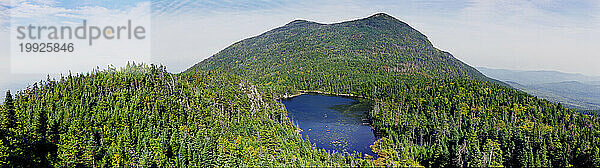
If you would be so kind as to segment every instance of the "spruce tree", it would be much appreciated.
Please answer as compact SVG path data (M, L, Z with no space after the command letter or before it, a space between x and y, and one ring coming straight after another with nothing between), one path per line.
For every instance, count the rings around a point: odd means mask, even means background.
M0 145L0 159L1 157L0 163L2 167L6 166L11 167L19 164L20 144L16 135L15 130L16 126L15 115L15 109L13 99L9 89L6 93L5 101L3 107L1 111L0 132L1 136L0 137L0 141L2 141Z
M15 109L13 100L10 90L6 92L6 95L4 104L2 112L2 128L11 129L9 128L14 128L16 127L15 116Z

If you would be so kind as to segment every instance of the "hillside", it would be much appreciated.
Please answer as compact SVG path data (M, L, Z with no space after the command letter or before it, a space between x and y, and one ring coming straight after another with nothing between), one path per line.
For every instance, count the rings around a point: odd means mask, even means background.
M316 74L323 73L340 74L351 71L369 74L374 73L392 75L413 75L442 78L448 77L492 81L474 69L455 58L450 53L437 49L428 41L427 37L403 22L384 13L380 13L363 19L331 24L323 24L302 20L295 20L283 26L266 32L260 35L240 41L228 47L211 57L193 66L189 70L197 69L225 71L245 76L261 77L266 74L272 79L282 76L301 73Z

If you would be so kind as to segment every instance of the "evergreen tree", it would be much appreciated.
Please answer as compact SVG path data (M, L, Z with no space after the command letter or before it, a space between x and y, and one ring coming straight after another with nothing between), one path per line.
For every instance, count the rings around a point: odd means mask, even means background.
M51 147L47 140L47 121L48 119L46 110L41 110L37 116L36 127L33 138L34 142L33 146L34 150L33 151L35 156L35 160L39 165L40 166L49 165L49 163L47 157Z
M0 118L1 116L0 131L1 136L0 139L0 163L1 167L6 167L4 166L12 167L18 164L23 159L20 159L21 155L19 139L15 130L16 125L15 116L15 108L12 95L9 89L6 93L4 104L1 111Z
M15 114L15 109L12 95L10 92L10 90L7 90L5 100L2 112L2 120L1 127L4 128L8 129L12 129L16 127Z

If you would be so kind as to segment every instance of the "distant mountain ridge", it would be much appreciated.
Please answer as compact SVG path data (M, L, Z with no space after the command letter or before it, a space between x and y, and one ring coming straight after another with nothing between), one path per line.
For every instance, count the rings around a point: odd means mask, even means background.
M600 110L600 77L588 76L580 74L565 73L556 71L521 71L501 69L493 69L481 67L477 67L481 72L492 78L503 81L515 88L536 96L556 102L559 102L568 107L579 111L582 110Z
M497 69L482 67L476 67L479 71L487 76L498 80L505 81L511 81L526 85L536 84L551 83L563 82L572 81L576 81L584 83L595 84L600 84L600 76L589 76L581 74L558 72L560 71L521 71L517 70Z

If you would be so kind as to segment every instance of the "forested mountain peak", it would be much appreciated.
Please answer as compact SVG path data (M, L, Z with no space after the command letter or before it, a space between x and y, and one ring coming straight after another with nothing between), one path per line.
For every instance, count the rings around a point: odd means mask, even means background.
M367 18L368 19L388 19L397 20L397 19L385 13L377 13Z
M427 37L407 24L385 13L378 13L366 18L330 24L323 24L311 21L301 20L295 20L281 27L266 32L257 36L242 40L228 47L209 58L191 67L188 71L196 69L211 70L221 70L247 76L261 75L265 73L280 73L286 71L296 71L325 72L339 74L349 70L356 70L366 73L387 73L398 75L420 76L438 78L460 78L493 81L480 73L475 69L455 58L449 53L438 49L433 46ZM333 71L331 67L337 67Z
M360 19L346 22L342 22L338 24L349 24L351 25L362 24L366 25L371 26L374 28L388 28L392 29L403 28L410 28L407 30L419 32L418 31L410 26L406 23L396 18L384 13L378 13L362 19Z
M387 14L383 13L378 13L368 17L360 19L342 22L329 24L325 24L307 20L301 19L297 19L283 26L282 28L288 27L307 26L355 26L359 25L370 26L373 28L386 28L384 27L392 28L399 28L406 27L418 32L418 31L409 26L408 24L402 21Z
M295 20L281 27L271 30L264 34L277 33L284 31L290 31L295 32L306 31L307 28L315 29L319 29L327 31L331 31L344 32L344 29L356 29L357 31L348 32L348 34L338 34L341 35L350 35L358 33L364 34L367 33L372 33L375 35L381 35L388 34L393 36L397 36L401 39L410 39L417 38L421 42L431 45L426 36L421 33L404 22L385 13L379 13L360 19L330 24L326 24L300 19ZM405 37L407 36L414 36L412 37Z

